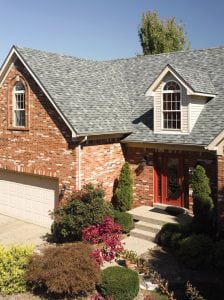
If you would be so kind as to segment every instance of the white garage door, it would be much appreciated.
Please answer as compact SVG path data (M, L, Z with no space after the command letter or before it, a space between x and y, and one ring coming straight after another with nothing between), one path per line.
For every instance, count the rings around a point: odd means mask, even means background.
M46 227L50 227L52 221L49 215L49 211L53 210L56 204L58 184L57 180L46 177L39 176L35 176L27 175L20 173L9 172L1 170L0 173L0 213Z

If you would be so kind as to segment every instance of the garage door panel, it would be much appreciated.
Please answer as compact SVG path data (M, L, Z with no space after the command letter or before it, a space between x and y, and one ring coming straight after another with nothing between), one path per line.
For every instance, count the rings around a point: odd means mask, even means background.
M58 195L58 184L57 180L46 177L35 176L3 171L0 171L0 213L1 213L20 219L37 224L43 226L49 227L51 225L52 221L49 215L49 211L54 209Z

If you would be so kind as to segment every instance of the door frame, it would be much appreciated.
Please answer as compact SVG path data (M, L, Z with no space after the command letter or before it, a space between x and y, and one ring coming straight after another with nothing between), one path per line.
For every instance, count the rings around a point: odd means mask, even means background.
M180 200L178 200L178 205L173 202L175 201L170 201L170 205L181 206L179 207L184 207L184 192L185 188L184 183L185 183L184 178L184 156L183 154L175 153L161 153L157 152L159 153L154 153L154 201L155 203L159 203L167 205L169 205L169 204L166 200L165 202L166 196L166 192L167 180L166 171L168 158L178 158L179 160L180 167L179 171L180 177L179 175L181 188ZM159 172L159 159L160 161L161 168ZM159 184L161 190L159 196Z

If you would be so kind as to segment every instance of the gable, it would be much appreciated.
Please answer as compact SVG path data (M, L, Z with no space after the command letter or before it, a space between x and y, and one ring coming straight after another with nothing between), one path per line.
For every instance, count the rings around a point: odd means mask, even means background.
M193 68L185 67L187 66L184 67L180 65L179 66L175 66L175 68L169 64L161 71L161 72L153 81L150 86L147 90L146 92L146 96L150 96L154 94L152 93L157 89L159 85L167 74L171 74L174 80L178 81L185 88L187 92L187 95L210 97L212 98L216 96L215 88L214 87L207 73L205 72L199 71Z
M129 100L124 79L121 66L118 64L113 64L106 62L97 62L51 53L24 48L20 48L16 47L16 50L32 71L47 93L70 127L74 137L89 135L121 133L130 133L133 129L130 119L131 110L128 104Z
M154 99L153 105L154 107L153 112L154 110L154 132L163 132L163 89L166 83L169 82L173 81L178 83L180 87L181 97L181 129L177 131L173 132L169 130L164 131L166 134L171 133L171 134L176 133L183 133L187 134L189 131L188 111L189 101L187 94L187 90L180 82L176 81L176 76L175 78L172 74L168 72L154 91L153 95Z
M71 130L72 136L76 136L74 129L72 128L70 124L67 120L64 115L58 107L42 83L38 78L33 71L20 54L17 49L13 46L10 51L2 66L0 73L0 87L4 81L4 80L14 65L17 60L22 64L28 73L29 73L36 83L46 96L57 112L70 130Z

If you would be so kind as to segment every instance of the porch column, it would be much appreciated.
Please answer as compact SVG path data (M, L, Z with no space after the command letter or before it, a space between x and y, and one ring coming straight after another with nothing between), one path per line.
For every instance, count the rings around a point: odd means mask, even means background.
M218 225L219 231L223 233L224 235L224 156L218 155L217 158L217 215Z

